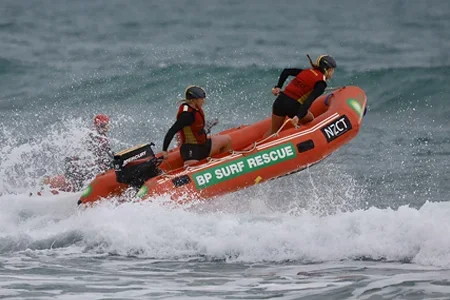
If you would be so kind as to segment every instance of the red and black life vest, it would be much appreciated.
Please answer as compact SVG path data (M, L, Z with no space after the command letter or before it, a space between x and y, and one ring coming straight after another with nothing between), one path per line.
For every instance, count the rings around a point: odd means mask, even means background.
M295 99L302 104L308 97L314 88L315 84L320 81L325 81L326 79L323 73L316 69L305 69L300 72L286 87L283 92L283 93L291 98Z
M202 144L206 143L207 139L207 135L204 130L205 124L205 119L203 110L200 108L194 108L190 106L186 103L183 103L179 108L177 115L177 119L181 113L185 112L189 112L194 114L194 123L189 126L184 127L183 129L179 131L179 139L182 144Z

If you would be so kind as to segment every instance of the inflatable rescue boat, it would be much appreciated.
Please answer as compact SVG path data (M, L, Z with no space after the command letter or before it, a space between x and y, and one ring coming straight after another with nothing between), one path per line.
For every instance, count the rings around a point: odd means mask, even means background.
M365 92L357 86L346 86L324 95L315 100L310 110L315 117L313 121L296 129L287 118L279 132L264 138L271 125L271 117L250 125L244 125L224 131L218 134L229 134L232 140L233 151L228 153L206 159L188 167L184 167L178 148L171 149L168 160L161 161L159 153L155 154L152 149L153 144L143 144L115 154L114 161L114 168L98 175L83 192L77 204L86 204L95 202L101 199L120 196L130 188L137 191L136 196L143 200L149 200L157 196L168 195L173 200L181 203L195 199L209 199L299 171L319 162L350 141L358 134L366 107L367 99Z

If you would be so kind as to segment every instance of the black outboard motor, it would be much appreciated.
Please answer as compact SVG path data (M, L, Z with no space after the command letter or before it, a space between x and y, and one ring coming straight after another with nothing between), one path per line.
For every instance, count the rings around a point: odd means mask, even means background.
M156 158L152 149L153 143L148 144L144 144L128 149L122 151L114 154L113 164L115 171L117 182L128 184L139 189L145 181L161 174L162 172L158 167L162 161Z

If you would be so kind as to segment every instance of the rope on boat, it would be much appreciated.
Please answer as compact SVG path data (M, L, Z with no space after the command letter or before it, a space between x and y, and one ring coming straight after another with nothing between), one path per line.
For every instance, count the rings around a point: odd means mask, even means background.
M231 154L242 154L249 153L255 150L257 146L263 143L264 143L274 137L277 137L286 125L292 119L287 119L283 124L278 130L278 131L267 137L259 141L255 141L253 144L253 147L249 150L236 151L232 151Z
M180 173L176 176L170 175L165 172L160 176L170 177L168 178L174 178L187 173L203 167L208 165L214 162L222 161L229 157L234 155L245 154L250 153L254 151L258 145L262 144L271 139L278 136L279 134L288 123L292 119L287 119L280 128L279 128L277 132L259 141L254 142L251 149L247 150L236 151L232 150L229 155L221 158L214 158L208 157L207 162L201 165L195 167L187 166L184 171ZM346 87L330 87L325 89L327 91L333 92ZM332 93L324 100L329 103L330 98L335 95ZM169 167L172 170L171 166L166 162ZM295 128L299 128L298 124ZM328 105L328 103L325 104Z

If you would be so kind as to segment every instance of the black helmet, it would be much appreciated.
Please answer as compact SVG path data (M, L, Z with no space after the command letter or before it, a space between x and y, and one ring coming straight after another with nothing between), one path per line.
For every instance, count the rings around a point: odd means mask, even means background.
M185 99L189 100L191 99L206 98L206 93L204 89L198 86L192 85L194 86L188 86L185 91Z
M316 65L321 69L326 70L332 68L336 68L337 66L336 61L331 56L327 55L322 55L317 58Z

